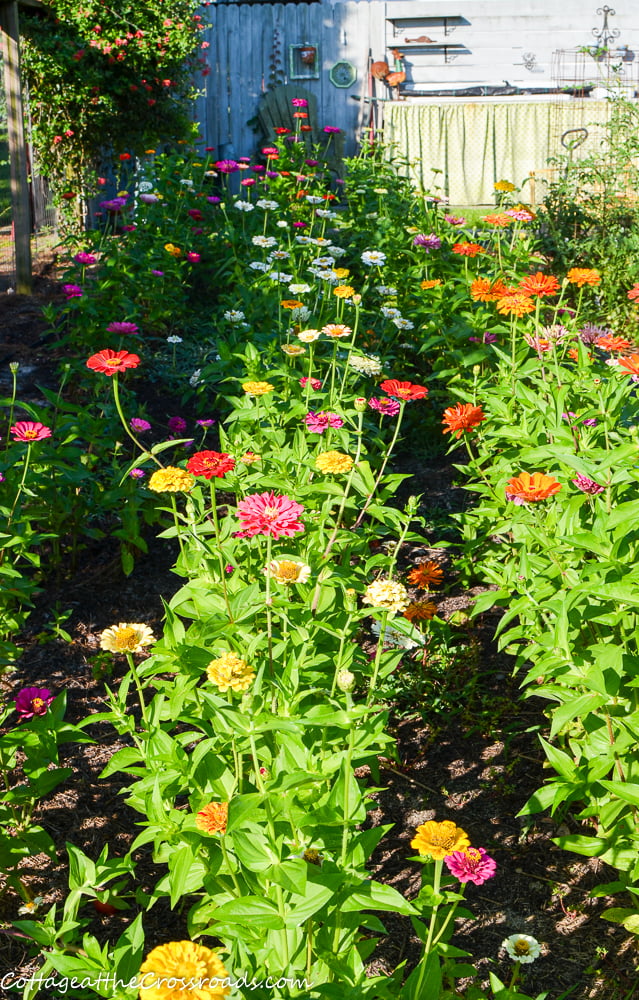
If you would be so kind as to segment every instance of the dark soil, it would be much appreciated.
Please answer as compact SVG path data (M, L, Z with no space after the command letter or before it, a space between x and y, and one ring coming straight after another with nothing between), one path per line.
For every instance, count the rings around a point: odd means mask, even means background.
M561 851L551 838L580 828L570 818L561 825L544 815L532 821L517 818L518 811L544 780L543 756L537 736L545 721L536 700L519 701L508 658L496 651L492 638L497 617L489 614L467 628L466 652L450 662L450 698L434 712L424 698L420 704L402 697L402 675L398 676L391 708L398 760L382 759L379 782L362 771L360 777L377 789L370 824L393 823L372 861L372 874L412 898L418 891L421 867L410 860L415 827L431 819L455 821L498 862L497 876L478 887L470 885L466 895L473 918L458 920L454 944L468 951L479 971L476 984L487 983L489 970L508 980L512 966L500 950L501 940L517 931L531 934L543 943L543 957L526 967L523 988L532 995L548 990L548 1000L556 1000L567 991L574 1000L628 1000L637 993L636 947L623 930L598 916L613 900L589 898L592 887L612 880L616 874L600 862ZM174 553L169 542L151 540L150 555L140 560L130 578L121 578L118 560L107 539L85 554L77 573L42 592L21 641L23 652L15 671L0 678L4 698L10 699L22 686L33 685L68 691L68 720L76 723L104 708L104 681L94 678L100 631L119 620L146 622L159 635L162 627L162 597L168 599L181 583L171 571ZM58 864L41 855L24 862L20 872L32 895L44 897L43 910L64 900L67 889L66 840L95 859L108 842L110 855L124 855L137 833L137 816L119 795L125 783L118 774L101 781L98 776L113 753L125 744L103 723L88 728L96 743L62 748L62 763L73 768L74 775L41 805L37 818L57 844ZM39 306L59 293L54 280L43 275L33 298L0 294L0 371L5 380L8 361L19 360L27 392L56 381ZM421 494L428 542L435 545L441 524L467 501L452 465L442 459L417 468L409 491ZM1 968L19 975L35 973L40 963L36 950L11 928L21 902L11 889L0 898ZM418 942L407 919L381 914L388 933L372 956L371 971L388 974L404 959L410 967L419 957ZM145 918L148 945L153 946L184 932L180 918L160 902ZM454 581L435 598L441 618L462 617L476 593L455 585ZM102 940L115 939L132 916L130 910L110 916L96 913L88 930ZM137 871L149 888L160 875L142 848ZM63 626L73 639L70 643L54 638L52 608L70 612ZM116 686L125 668L121 664L107 682ZM44 992L42 1000L59 1000L59 994ZM423 558L426 549L405 554Z

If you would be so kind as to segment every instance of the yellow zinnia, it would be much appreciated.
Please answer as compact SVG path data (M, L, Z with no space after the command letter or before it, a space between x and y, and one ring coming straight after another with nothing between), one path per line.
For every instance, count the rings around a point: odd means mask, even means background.
M339 285L333 289L333 294L338 297L346 299L352 297L355 293L355 289L348 285Z
M182 491L187 492L191 490L195 483L194 477L189 473L177 467L170 466L163 469L159 469L154 472L149 480L148 487L155 492L161 493L166 492L178 492Z
M168 253L175 257L181 256L182 252L180 248L176 246L171 243L167 243L164 248Z
M245 393L250 396L260 396L273 391L274 387L271 383L263 381L249 381L242 384L242 387Z
M180 941L160 945L151 951L140 968L140 1000L196 1000L221 1000L230 994L229 974L223 964L211 949L191 941ZM198 984L197 988L191 988L194 983Z
M147 625L138 623L120 623L104 630L100 637L100 648L115 653L138 653L156 640L153 633Z
M501 192L508 193L513 191L516 189L514 184L506 180L501 180L494 183L494 190Z
M244 660L232 652L226 652L220 657L210 662L206 672L209 680L223 693L230 689L236 692L246 691L256 676L252 667Z
M470 845L470 841L466 833L453 822L447 820L442 822L430 821L416 828L416 835L411 842L410 846L417 849L422 856L428 854L435 860L440 860L458 851L464 852Z
M316 458L315 464L317 469L325 473L344 473L349 471L353 465L353 461L352 457L337 451L333 450L328 452L320 453Z

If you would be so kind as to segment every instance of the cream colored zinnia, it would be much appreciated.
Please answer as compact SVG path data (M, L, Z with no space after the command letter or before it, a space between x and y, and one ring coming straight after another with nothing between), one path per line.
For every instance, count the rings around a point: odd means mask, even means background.
M320 331L316 329L309 329L311 328L300 331L297 335L298 339L304 343L312 343L316 341L321 335Z
M223 693L230 689L236 692L246 691L255 677L255 672L249 664L233 652L226 652L220 657L210 662L206 672L209 680Z
M403 613L410 604L410 600L406 588L400 583L390 580L374 580L367 588L362 602L377 607L381 607L396 613Z
M288 585L295 583L306 583L310 577L311 571L311 567L300 560L281 558L272 560L265 568L264 572L268 574L278 582Z
M146 624L136 623L120 623L104 630L100 637L100 648L115 653L138 653L156 641L152 631Z
M229 974L222 962L211 949L191 941L180 941L160 945L151 951L140 968L140 1000L221 1000L230 994Z

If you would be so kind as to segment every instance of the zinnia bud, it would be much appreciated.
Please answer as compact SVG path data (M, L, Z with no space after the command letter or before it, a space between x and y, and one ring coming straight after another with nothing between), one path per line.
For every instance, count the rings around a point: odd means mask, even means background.
M354 407L357 412L365 412L367 406L367 402L366 398L362 397L357 397L354 401Z
M337 686L339 690L345 693L351 692L354 689L356 680L355 675L350 671L346 669L343 669L338 672L336 680Z

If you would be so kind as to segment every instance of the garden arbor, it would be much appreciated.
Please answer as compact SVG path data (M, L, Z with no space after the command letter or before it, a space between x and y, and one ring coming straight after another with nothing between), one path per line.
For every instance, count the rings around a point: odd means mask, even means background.
M31 231L27 162L20 69L19 24L18 7L42 8L42 4L36 0L0 0L0 37L2 48L5 92L6 96L12 214L14 229L16 268L16 291L27 294L31 291L32 268L30 239Z

